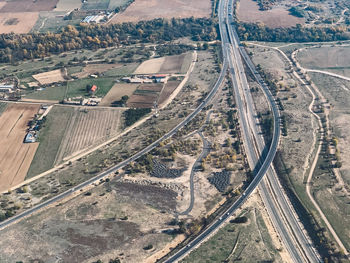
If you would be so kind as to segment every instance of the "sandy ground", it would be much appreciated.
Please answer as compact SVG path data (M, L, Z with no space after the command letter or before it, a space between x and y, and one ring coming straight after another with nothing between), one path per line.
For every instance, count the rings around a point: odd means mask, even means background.
M25 177L38 146L38 143L24 144L23 142L26 132L28 120L31 120L38 111L39 105L20 104L20 105L13 104L8 106L6 111L1 115L0 120L0 191L3 191L22 182Z
M171 1L165 0L137 0L133 3L122 13L113 17L110 23L133 22L144 20L151 20L157 18L170 18L174 17L179 18L192 17L209 17L211 12L211 0L175 0Z
M130 97L132 95L139 85L140 84L133 84L117 83L112 87L105 97L104 97L99 105L102 106L109 106L115 101L120 100L122 96L126 95Z
M32 28L35 24L38 18L39 14L38 12L13 12L9 13L1 13L0 18L0 34L3 33L12 33L10 32L19 33L28 33ZM11 25L7 24L11 19L16 19L17 21ZM0 8L2 7L1 6L3 2L0 2Z
M257 3L251 0L240 0L238 12L238 17L241 21L246 22L261 22L267 26L274 28L279 27L287 27L294 26L299 23L300 24L304 23L304 20L302 18L298 18L294 16L290 15L288 11L282 8L274 8L271 10L264 11L260 11Z
M42 73L41 73L31 76L36 80L42 85L49 84L62 81L66 81L65 80L62 75L62 73L60 69L59 69L51 71Z

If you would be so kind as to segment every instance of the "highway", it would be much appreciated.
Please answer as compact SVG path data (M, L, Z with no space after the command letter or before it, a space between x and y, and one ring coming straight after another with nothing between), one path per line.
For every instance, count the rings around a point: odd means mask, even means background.
M321 260L312 243L304 230L303 230L294 210L282 188L279 182L278 177L272 165L267 172L266 178L262 182L260 186L260 192L274 225L279 233L294 262L320 262ZM266 149L266 146L256 119L256 112L252 105L254 105L246 78L241 57L242 56L246 63L249 69L253 74L256 80L260 85L269 103L273 113L274 121L274 128L279 127L279 113L275 102L273 96L259 74L256 70L245 49L241 45L237 33L232 25L233 21L232 16L228 15L228 25L230 38L233 45L234 60L236 63L236 72L239 76L241 87L241 94L245 98L246 116L250 125L250 131L251 141L254 141L254 146L252 143L247 147L256 149L246 149L248 155L250 155L251 167L255 167L255 165L259 163L259 159L263 154ZM277 150L277 146L272 143L269 150ZM228 9L232 8L232 0L230 0Z

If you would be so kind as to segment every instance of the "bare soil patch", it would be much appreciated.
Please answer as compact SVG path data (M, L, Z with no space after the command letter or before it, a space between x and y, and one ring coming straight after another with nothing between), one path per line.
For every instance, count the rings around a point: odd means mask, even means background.
M19 104L21 105L10 104L0 118L0 192L8 189L12 186L19 184L24 180L35 153L39 143L24 144L23 141L26 134L27 124L29 120L31 120L38 111L40 105Z
M22 12L32 12L49 11L53 10L56 5L58 2L58 0L34 0L36 1L28 0L13 0L11 1L7 1L5 5L0 9L0 13Z
M137 108L151 108L154 106L154 102L157 101L158 95L159 94L149 93L147 94L141 95L137 94L133 94L128 101L128 107Z
M303 24L305 19L300 18L290 15L288 11L280 7L274 8L270 10L264 11L260 11L257 3L252 0L240 0L238 12L238 17L240 21L247 22L260 22L264 24L269 27L275 28L280 27L289 27L294 26L297 24Z
M0 18L0 34L3 33L10 33L12 32L20 34L21 33L28 33L32 28L35 24L38 18L39 14L38 12L12 12L10 13L1 13ZM0 2L0 7L1 9L1 4L4 2Z
M157 18L170 18L177 17L175 18L196 17L209 17L211 12L211 0L193 0L189 1L183 0L175 0L171 1L163 0L137 0L129 6L124 12L115 16L109 23L135 22L145 20L151 20Z
M156 58L145 61L138 67L134 73L137 74L154 74L159 72L165 60L165 57L159 57L161 58Z
M168 81L165 85L165 86L159 97L158 102L159 106L160 105L165 102L170 95L171 95L181 82L182 81Z
M65 80L61 70L59 69L51 71L42 73L41 73L31 76L36 80L42 85L54 83L62 81L66 81Z
M122 96L126 95L130 97L132 95L139 85L140 84L132 84L116 83L111 89L103 99L99 105L102 106L110 106L113 102L118 101L120 100Z
M156 92L160 92L163 88L163 84L142 84L144 85L140 85L140 87L136 90L139 91L143 91Z

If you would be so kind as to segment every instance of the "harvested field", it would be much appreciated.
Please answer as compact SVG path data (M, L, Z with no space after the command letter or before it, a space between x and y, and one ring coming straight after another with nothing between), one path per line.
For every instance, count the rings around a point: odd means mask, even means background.
M57 5L54 11L70 11L76 8L80 8L82 4L82 1L80 0L59 0Z
M115 16L110 22L111 23L134 22L146 20L151 20L157 18L170 18L177 17L175 18L196 17L209 17L211 13L211 0L191 0L193 1L179 0L168 1L160 0L137 0L129 6L124 12Z
M92 109L81 108L75 109L74 113L67 127L56 161L57 164L64 158L90 146L100 143L119 132L120 128L121 111L116 109Z
M124 67L120 64L89 64L85 67L84 67L82 72L80 72L72 74L72 76L75 76L79 78L85 78L92 74L98 73L102 73L112 69Z
M126 95L130 97L132 95L139 85L140 84L127 84L117 83L119 84L115 84L112 88L103 99L99 105L102 106L111 106L113 102L118 101L120 100L122 96Z
M39 14L38 12L13 12L9 13L5 12L7 13L1 13L0 18L0 34L5 33L10 33L12 32L20 34L21 33L28 33L32 28L35 24L38 18ZM0 2L0 7L1 5L4 2Z
M158 102L159 106L160 105L165 102L170 95L171 95L181 82L182 81L168 81L165 85L165 86L159 97Z
M28 121L32 119L39 109L39 105L20 104L9 104L0 117L0 192L8 189L12 186L19 184L24 180L35 153L39 143L24 144L23 142L26 132Z
M14 0L10 1L7 1L5 5L0 9L0 13L24 12L32 12L49 11L53 10L58 2L58 0L34 0L36 1L28 0Z
M41 73L31 76L36 80L42 85L54 83L56 83L61 81L65 81L62 71L59 69L51 71L42 73Z
M266 26L274 28L279 27L289 27L294 26L297 24L304 24L304 18L298 18L294 16L290 15L288 11L280 7L265 11L260 11L258 5L255 1L251 0L240 0L239 4L238 15L238 19L244 22L251 22L253 23L260 22L266 25Z
M154 104L155 101L156 103L158 96L158 94L150 93L149 93L142 95L134 94L131 96L127 103L128 107L135 108L153 108Z
M167 74L176 73L186 73L190 64L191 63L184 63L188 66L184 67L183 66L184 62L187 61L188 58L192 59L192 53L186 53L186 54L157 58L148 60L144 62L138 67L134 73L137 74L152 74L163 73Z

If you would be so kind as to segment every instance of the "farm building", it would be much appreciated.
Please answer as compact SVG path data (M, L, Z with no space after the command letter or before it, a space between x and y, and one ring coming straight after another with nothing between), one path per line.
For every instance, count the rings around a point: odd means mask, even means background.
M32 143L36 142L36 136L34 132L28 132L25 137L25 138L24 142L27 143Z
M90 94L94 94L97 90L98 89L96 85L94 85L90 88L89 92Z
M0 92L2 92L9 93L13 91L14 87L14 85L0 85Z
M84 23L101 23L101 20L102 22L105 18L105 16L103 15L91 15L86 17L81 21Z

